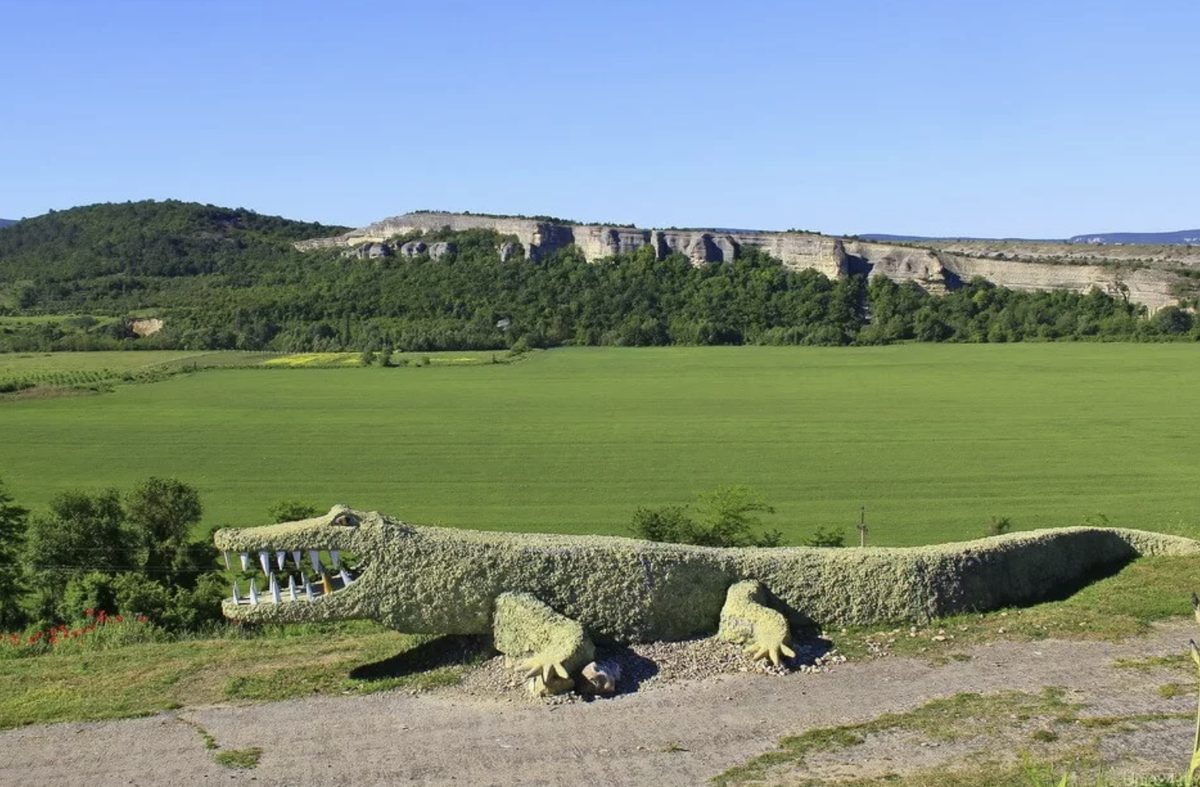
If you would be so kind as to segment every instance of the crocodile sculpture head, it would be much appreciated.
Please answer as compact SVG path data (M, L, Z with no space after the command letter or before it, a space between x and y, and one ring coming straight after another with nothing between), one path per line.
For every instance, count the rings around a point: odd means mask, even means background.
M375 617L378 594L374 585L379 576L370 563L370 557L382 536L386 523L377 515L367 515L338 504L323 516L256 528L218 530L214 537L216 548L223 550L227 567L255 572L248 583L235 582L232 596L223 603L223 612L229 618L247 622L306 622Z

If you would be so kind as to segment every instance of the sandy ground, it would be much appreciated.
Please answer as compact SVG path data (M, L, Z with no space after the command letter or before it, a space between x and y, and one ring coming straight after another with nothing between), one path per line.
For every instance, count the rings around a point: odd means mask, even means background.
M696 785L771 748L781 737L814 728L869 720L887 712L902 712L959 692L1037 691L1047 686L1065 686L1068 700L1089 705L1083 714L1187 713L1195 708L1194 694L1164 699L1156 687L1186 677L1178 671L1113 669L1114 659L1185 653L1196 624L1185 620L1160 626L1149 636L1118 644L1051 641L1036 643L990 642L967 651L973 658L938 666L925 661L896 657L839 665L827 673L772 676L741 674L675 683L608 700L553 706L531 702L468 696L451 689L414 696L400 692L357 697L308 699L253 706L189 709L133 720L34 726L0 733L0 785L188 785L240 783L263 785L638 785ZM1175 719L1114 730L1102 746L1116 773L1165 773L1185 770L1191 743L1191 721ZM896 732L868 742L848 759L820 769L828 776L873 775L884 749L887 771L938 764L939 756ZM262 747L261 763L255 770L232 770L216 765L197 727L211 734L223 750Z

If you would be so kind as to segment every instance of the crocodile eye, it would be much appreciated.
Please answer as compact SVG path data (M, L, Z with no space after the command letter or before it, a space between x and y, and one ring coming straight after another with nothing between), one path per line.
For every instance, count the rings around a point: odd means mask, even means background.
M359 525L359 521L357 517L350 513L341 513L333 520L332 524L347 527L356 527Z

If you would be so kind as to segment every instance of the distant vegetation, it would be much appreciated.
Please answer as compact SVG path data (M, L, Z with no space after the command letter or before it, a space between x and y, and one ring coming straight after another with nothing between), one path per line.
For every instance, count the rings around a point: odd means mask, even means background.
M370 260L344 259L336 249L300 254L290 246L293 240L336 233L342 229L175 201L81 207L23 221L0 234L0 352L81 349L229 349L290 351L469 350L586 345L629 346L751 344L825 345L884 344L907 341L992 342L1098 339L1153 340L1198 335L1191 313L1170 307L1149 318L1141 307L1101 293L1015 292L976 279L945 297L930 296L915 285L855 276L832 281L816 271L792 271L758 250L745 249L733 264L694 267L680 254L658 261L649 248L590 264L571 246L534 265L517 258L499 262L497 233L478 229L445 234L457 247L442 259L387 257ZM137 338L129 330L132 316L161 316L166 328L151 337Z

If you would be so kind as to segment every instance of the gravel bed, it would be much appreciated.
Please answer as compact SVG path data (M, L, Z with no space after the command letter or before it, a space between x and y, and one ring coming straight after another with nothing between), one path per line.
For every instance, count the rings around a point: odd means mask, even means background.
M618 665L620 673L616 697L657 688L672 682L699 680L722 674L749 673L768 675L783 675L795 672L825 672L846 659L822 640L809 640L792 643L797 655L776 667L765 661L754 661L744 654L742 647L711 636L681 641L644 643L612 648L597 647L596 662ZM573 692L547 697L535 697L527 689L524 681L502 656L496 656L471 669L459 685L449 690L481 697L491 697L509 701L519 700L543 704L561 704L592 700L594 698Z

